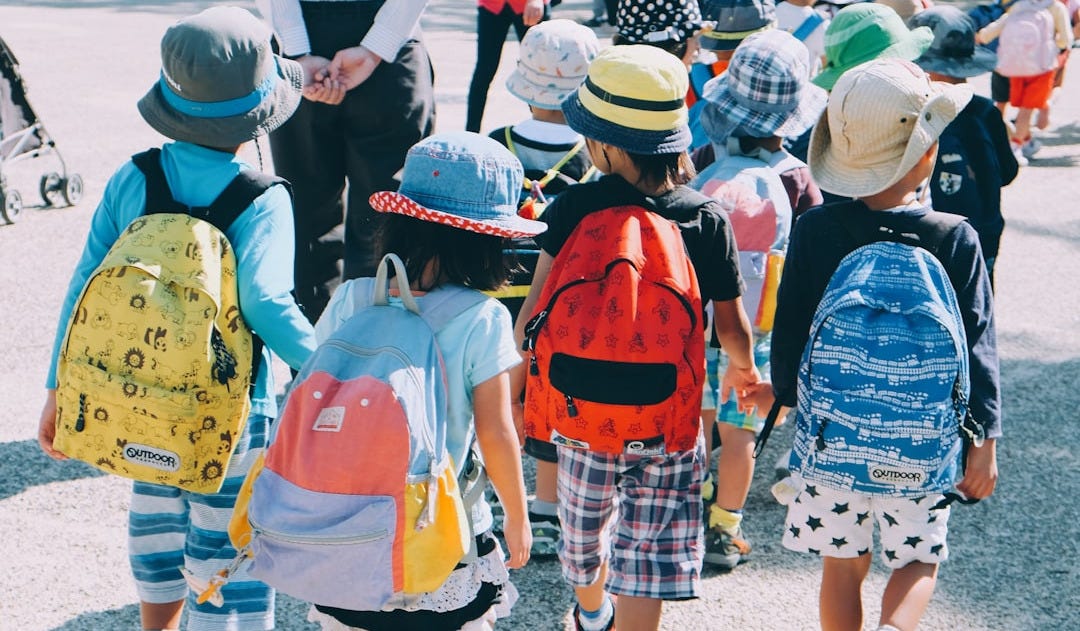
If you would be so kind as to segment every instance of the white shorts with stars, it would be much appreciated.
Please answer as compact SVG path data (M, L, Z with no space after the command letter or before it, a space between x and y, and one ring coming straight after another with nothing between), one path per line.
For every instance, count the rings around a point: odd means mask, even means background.
M794 486L797 492L787 503L788 509L782 543L790 550L838 558L853 558L869 553L873 546L874 524L878 525L882 561L890 568L900 568L916 561L935 565L947 559L947 525L951 507L934 510L933 506L944 497L940 494L911 498L877 497L859 493L829 489L794 476L783 482Z

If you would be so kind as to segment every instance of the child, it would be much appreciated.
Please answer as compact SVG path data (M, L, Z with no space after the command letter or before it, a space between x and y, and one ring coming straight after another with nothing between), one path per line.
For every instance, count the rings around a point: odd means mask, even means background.
M810 59L810 69L812 74L817 74L825 60L825 45L824 35L830 20L821 12L816 9L814 0L784 0L776 4L777 27L791 34L808 48Z
M491 532L492 516L485 502L475 504L471 524L476 535L479 560L458 566L438 591L416 596L397 596L380 612L349 611L315 605L308 618L328 631L353 628L452 629L492 629L496 619L506 617L518 596L505 570L523 567L530 556L531 537L517 436L511 415L510 369L522 361L513 343L510 313L496 299L489 299L452 319L435 335L447 370L449 418L446 447L461 473L475 438L486 470L506 511L504 534L511 558L504 563L502 550ZM516 215L523 173L519 162L505 148L490 139L468 132L452 132L434 135L414 146L407 154L399 191L374 193L370 201L376 210L389 214L379 236L380 254L395 253L405 262L411 288L423 310L423 294L449 283L484 291L497 289L507 282L510 271L502 258L507 239L537 235L547 226ZM348 281L337 290L316 326L317 337L325 339L351 316L358 304L369 297L359 295L357 282Z
M995 263L1004 225L1001 209L1001 188L1013 181L1018 171L1018 163L1010 148L1008 131L998 111L987 97L974 95L969 103L941 135L936 167L930 181L930 189L934 210L965 215L977 231L988 274L993 285ZM935 32L934 44L915 62L934 80L952 84L964 84L970 78L990 72L997 63L996 55L984 47L975 45L974 22L958 8L937 5L915 16L910 23L913 27L928 26Z
M507 90L528 105L532 116L521 123L492 131L488 136L506 145L521 161L526 173L526 186L535 209L542 199L551 199L569 184L589 179L595 173L582 136L568 127L559 105L584 81L588 66L599 50L599 41L589 28L565 19L554 19L530 28L522 42L518 66L506 83ZM554 445L527 437L524 450L536 459L536 498L531 502L529 518L533 526L533 557L554 556L561 530L557 519L556 466L557 459ZM519 289L527 290L536 261L537 247L530 238L514 242L514 248L526 271L521 280L515 275L512 296L497 295L516 318L524 296L515 292Z
M859 201L816 208L799 218L792 237L778 299L771 360L774 391L779 402L795 406L797 376L813 316L831 276L848 253L873 240L854 236L861 232L880 233L882 226L897 234L914 234L931 241L942 217L917 199L916 190L933 169L938 136L970 99L971 88L932 83L915 64L888 58L858 66L836 81L825 115L813 130L809 166L821 187ZM920 497L888 497L828 488L824 483L800 484L794 479L783 545L796 551L816 553L824 557L820 599L820 621L824 629L861 629L864 621L860 589L870 567L874 521L879 522L884 562L892 571L883 599L879 630L915 630L932 596L939 563L947 558L946 531L949 507L937 508L941 493ZM970 412L986 431L985 444L969 447L964 475L955 488L971 499L990 496L997 481L995 441L1001 434L999 375L991 290L974 229L960 221L942 234L935 250L955 290L964 326L970 363ZM792 470L814 469L815 463L792 457ZM801 409L796 418L797 435L803 421ZM852 229L865 222L866 232Z
M728 204L739 252L740 268L747 283L745 306L754 330L754 352L757 369L767 375L771 322L758 311L774 300L776 290L765 283L770 259L783 259L793 219L793 206L801 212L822 202L820 192L810 178L806 165L781 149L782 138L799 135L812 126L826 106L826 91L809 83L806 47L790 34L779 30L769 30L749 36L736 50L726 73L706 84L704 94L706 102L702 120L716 153L716 162L702 170L690 186ZM719 378L727 363L726 353L714 346L707 351L708 384L704 392L702 413L707 443L711 441L715 422L721 445L714 501L709 508L705 562L729 570L747 559L751 548L741 529L743 511L754 469L753 447L762 421L756 415L739 412L733 400L717 409ZM751 195L737 195L728 183L746 187Z
M701 50L694 63L689 64L690 86L687 96L689 111L689 125L692 133L691 150L710 144L708 137L701 125L700 118L703 105L701 95L706 82L724 73L735 49L748 35L777 27L776 5L774 0L709 0L702 3L702 11L705 27L698 37Z
M237 157L240 146L280 126L298 107L304 78L300 65L271 54L269 29L248 11L233 7L216 7L182 20L168 29L161 43L162 77L137 104L148 125L175 141L161 147L161 165L174 198L188 207L207 207L239 172L252 168ZM277 414L269 352L262 353L249 418L228 465L221 492L204 495L144 482L135 482L129 513L129 547L144 629L177 629L187 600L189 629L266 629L274 626L274 591L242 572L223 591L225 607L197 604L180 570L208 579L223 559L235 557L226 532L238 489L249 468L263 450L269 423ZM314 332L291 296L294 240L290 194L283 186L272 186L233 222L226 234L237 258L237 282L243 318L272 351L292 367L297 369L315 348ZM41 418L38 441L51 457L64 457L53 449L56 416L56 365L69 315L84 283L125 228L145 212L146 177L130 162L123 165L109 181L92 221L90 237L75 271L63 307L47 385L50 389Z
M712 301L716 316L717 335L733 359L723 380L724 391L745 395L761 379L752 361L750 329L740 303L742 284L731 229L720 205L683 185L693 176L686 150L690 140L684 97L687 87L686 69L677 58L652 46L615 46L602 51L590 67L587 82L562 104L569 126L586 136L595 165L606 175L598 181L569 188L544 213L548 231L537 240L542 249L534 281L522 312L532 314L554 261L578 224L593 212L623 206L645 207L676 223L697 274L702 302ZM694 428L698 440L689 449L653 455L611 454L559 445L559 512L564 534L559 553L565 578L576 588L575 625L587 631L657 629L663 601L698 597L703 552L701 490L706 464L700 428ZM515 331L518 341L525 339L525 318L519 318ZM614 608L608 593L618 595L618 607ZM520 393L525 375L519 375L516 391Z
M469 88L465 130L475 132L480 131L490 85L498 69L508 30L513 26L519 40L523 39L528 29L547 18L549 9L547 0L478 0L476 63Z
M1036 111L1041 111L1036 127L1043 130L1049 126L1049 99L1053 89L1059 54L1072 47L1072 31L1067 9L1058 0L1016 0L999 19L978 31L976 41L982 45L1001 37L998 49L998 73L1009 78L1009 104L1018 109L1012 136L1013 151L1020 163L1026 162L1023 152L1026 144L1030 154L1034 154L1031 129L1032 117ZM1027 41L1028 30L1039 34L1038 41ZM1010 21L1016 23L1010 29Z

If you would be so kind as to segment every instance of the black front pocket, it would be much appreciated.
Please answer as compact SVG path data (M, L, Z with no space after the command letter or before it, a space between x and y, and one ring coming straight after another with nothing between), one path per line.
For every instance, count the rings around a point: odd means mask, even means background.
M672 363L634 363L582 358L556 352L552 357L549 370L549 379L552 386L562 393L576 399L597 403L621 405L654 405L663 402L675 393L677 381L677 367Z

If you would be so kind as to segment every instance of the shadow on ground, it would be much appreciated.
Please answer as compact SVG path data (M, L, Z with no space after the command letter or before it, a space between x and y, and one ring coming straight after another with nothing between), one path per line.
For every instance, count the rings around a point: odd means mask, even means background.
M78 461L57 461L52 459L43 452L36 440L26 440L0 444L0 501L18 494L33 486L100 476L106 474Z

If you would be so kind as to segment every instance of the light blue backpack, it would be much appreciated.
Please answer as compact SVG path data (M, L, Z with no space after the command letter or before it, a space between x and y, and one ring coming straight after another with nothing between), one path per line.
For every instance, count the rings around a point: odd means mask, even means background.
M910 497L949 492L957 476L962 454L961 427L968 418L969 371L966 338L955 292L944 268L931 252L915 244L918 237L888 232L888 241L878 241L859 247L843 259L832 276L815 314L799 370L794 446L788 468L805 479L835 489L881 496ZM953 226L960 218L943 220Z

